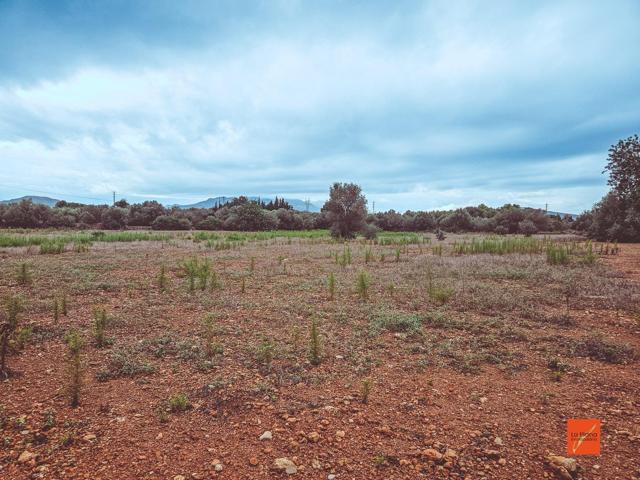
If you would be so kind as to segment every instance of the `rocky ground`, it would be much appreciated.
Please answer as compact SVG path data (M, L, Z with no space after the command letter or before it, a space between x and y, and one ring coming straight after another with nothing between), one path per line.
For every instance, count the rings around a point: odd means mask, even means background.
M4 249L0 255L0 296L20 294L26 307L19 320L32 331L23 348L9 355L10 377L0 383L1 426L0 479L200 479L221 478L398 479L429 478L472 479L572 478L629 480L640 477L640 387L638 372L640 325L636 311L640 270L640 245L623 245L617 255L604 255L592 266L572 257L571 265L548 265L543 255L452 255L450 237L439 255L430 244L385 245L350 244L351 262L341 262L346 248L322 239L265 240L218 251L184 237L170 242L95 244L88 251L46 255L23 249ZM602 455L566 458L566 419L595 418L602 420ZM70 369L65 335L75 328L84 336L80 406L72 409L69 402ZM211 259L211 271L203 291L197 279L192 293L181 263L194 257ZM108 318L104 346L96 344L93 312L104 307ZM69 311L55 320L52 304L66 295ZM311 355L311 325L315 322L319 340L318 356ZM30 276L23 286L16 277L26 261ZM357 290L362 271L370 282L365 295ZM167 281L165 292L158 287L158 276L164 264ZM333 300L326 283L332 272L336 284Z

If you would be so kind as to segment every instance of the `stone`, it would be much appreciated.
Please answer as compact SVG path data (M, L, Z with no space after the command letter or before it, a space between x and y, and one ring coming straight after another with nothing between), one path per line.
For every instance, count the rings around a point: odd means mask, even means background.
M83 440L88 442L92 442L96 440L97 438L98 437L94 434L92 433L87 433L87 434L83 436Z
M309 433L307 436L308 439L313 442L316 443L320 440L320 435L319 433L314 431L314 432Z
M422 451L422 455L426 457L427 457L428 460L435 462L440 461L443 457L443 455L435 449L430 448Z
M502 441L501 437L495 437L494 442L495 445L502 446L504 445L503 440Z
M498 464L502 466L506 465L506 460L505 458L501 458L498 460Z
M37 455L33 453L26 450L20 454L20 455L18 459L18 463L26 463L35 460L36 456Z
M281 457L274 460L274 465L276 469L280 470L284 470L287 474L291 475L297 473L297 467L292 461L285 457Z
M183 475L175 475L173 478L173 480L186 480L186 477Z
M255 457L251 457L249 460L250 465L255 466L257 466L259 462L257 457L253 456Z
M263 440L271 440L272 438L272 432L270 431L266 431L258 438L262 441Z

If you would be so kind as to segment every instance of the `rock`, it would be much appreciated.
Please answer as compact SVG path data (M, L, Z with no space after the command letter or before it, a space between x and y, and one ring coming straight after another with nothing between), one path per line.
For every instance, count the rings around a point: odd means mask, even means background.
M347 435L346 434L344 431L340 430L337 430L335 436L338 438L343 438Z
M549 455L547 458L550 466L554 471L558 477L564 480L573 480L573 476L577 471L577 461L572 458L568 458L556 455Z
M96 440L97 438L98 437L94 434L92 433L87 433L87 434L83 436L83 440L88 442L92 442Z
M183 475L175 475L173 478L173 480L186 480L186 477Z
M327 476L327 480L334 480L336 479L336 475L334 474L330 474Z
M253 456L255 457L251 457L249 460L250 465L255 466L257 466L259 462L257 457Z
M426 457L427 457L427 459L431 461L436 462L440 461L443 457L443 455L435 449L430 448L422 451L422 455Z
M219 472L223 470L223 465L220 463L216 464L215 463L214 470L217 472Z
M483 451L484 455L490 458L499 458L501 455L499 451L490 449L487 449Z
M287 474L291 475L297 473L297 467L292 461L285 457L281 457L274 460L274 467L280 470L284 470Z
M446 461L453 461L458 456L456 451L452 449L448 448L447 448L444 454L444 457Z
M271 440L272 438L272 432L270 431L266 431L258 438L261 440Z
M502 466L506 465L506 460L505 458L501 458L498 460L498 464Z
M320 440L320 435L319 433L314 431L314 432L309 433L307 436L308 439L313 442L316 443Z
M25 463L33 461L35 461L37 455L33 453L26 450L20 454L20 455L18 459L18 463Z
M494 442L495 445L499 446L503 446L504 444L502 439L500 438L502 437L495 437Z
M577 462L574 458L568 458L556 455L549 455L547 458L550 464L558 466L565 468L568 472L572 473L576 472L578 467Z

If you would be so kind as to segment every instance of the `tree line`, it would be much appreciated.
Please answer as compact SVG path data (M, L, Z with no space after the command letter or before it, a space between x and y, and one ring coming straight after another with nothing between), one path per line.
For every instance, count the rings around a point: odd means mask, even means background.
M358 209L356 205L346 205L347 211L345 219L334 213L333 205L339 205L337 198L347 196L355 191L364 198L356 184L336 184L332 187L330 199L319 213L294 211L283 199L267 203L240 197L210 208L190 208L166 207L155 201L129 204L126 200L119 200L113 205L90 205L60 201L53 207L33 203L29 200L11 204L0 204L0 228L64 228L116 230L130 228L149 228L159 230L232 230L245 231L326 229L343 225L342 230L335 232L337 236L347 237L356 232L370 233L378 230L391 231L422 232L441 230L449 232L482 232L503 234L512 233L532 234L538 232L561 231L572 227L571 218L550 217L542 211L509 204L499 208L493 208L483 205L447 211L406 211L402 213L391 210L385 212L367 213L365 201Z

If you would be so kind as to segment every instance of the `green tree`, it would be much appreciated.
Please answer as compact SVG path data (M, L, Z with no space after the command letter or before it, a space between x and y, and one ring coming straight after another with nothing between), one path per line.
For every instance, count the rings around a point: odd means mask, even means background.
M324 205L322 209L328 215L331 226L331 232L334 237L347 238L354 238L357 232L361 230L364 226L367 211L366 207L367 201L362 192L360 186L352 183L336 183L330 188L330 198Z

